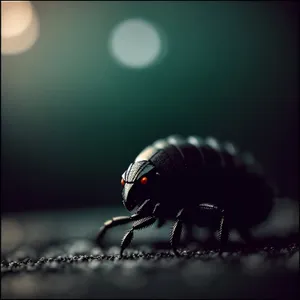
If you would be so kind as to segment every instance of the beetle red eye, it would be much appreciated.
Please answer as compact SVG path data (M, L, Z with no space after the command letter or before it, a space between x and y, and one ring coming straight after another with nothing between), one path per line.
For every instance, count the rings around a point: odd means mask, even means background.
M142 177L140 181L142 185L143 184L146 184L148 180L148 178L146 177Z
M121 180L121 185L124 186L125 184L125 182L123 178Z

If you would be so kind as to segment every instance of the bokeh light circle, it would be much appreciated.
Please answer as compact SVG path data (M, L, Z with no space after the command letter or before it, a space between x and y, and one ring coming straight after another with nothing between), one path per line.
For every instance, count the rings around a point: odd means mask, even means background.
M156 28L149 22L138 18L134 18L122 22L115 27L112 33L110 41L110 51L113 57L122 65L131 68L145 68L156 62L162 53L162 37Z
M1 1L1 36L4 38L9 38L20 35L27 29L30 24L32 20L33 14L31 3L28 1Z
M1 9L3 6L3 4L7 3L11 5L6 8L7 15L4 10L1 13L2 17L4 17L4 20L2 18L2 27L5 21L5 29L2 28L1 45L1 55L15 55L20 54L30 49L34 45L37 40L39 36L40 31L39 20L36 12L34 8L29 1L25 1L27 6L22 6L23 2L8 2L1 3ZM22 11L22 8L25 16L27 13L27 17L25 18L18 19ZM26 8L30 9L30 19L27 11ZM9 23L11 26L10 30L8 27ZM15 8L19 5L22 5L17 8ZM27 25L27 20L29 22Z

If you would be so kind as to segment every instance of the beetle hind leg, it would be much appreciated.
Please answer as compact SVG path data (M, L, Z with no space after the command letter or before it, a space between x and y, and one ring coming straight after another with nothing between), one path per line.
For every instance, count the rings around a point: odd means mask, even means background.
M227 219L223 216L222 216L220 224L220 227L218 236L218 240L219 240L221 244L220 246L219 255L221 255L224 251L229 239L229 228L227 223Z

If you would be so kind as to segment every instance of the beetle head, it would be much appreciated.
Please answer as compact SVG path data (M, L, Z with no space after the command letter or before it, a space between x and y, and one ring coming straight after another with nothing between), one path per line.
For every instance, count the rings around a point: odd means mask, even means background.
M151 197L151 193L153 190L157 181L157 176L159 175L156 171L154 165L150 162L146 160L135 162L134 161L122 175L121 183L122 185L122 196L124 205L127 210L131 211L138 206Z

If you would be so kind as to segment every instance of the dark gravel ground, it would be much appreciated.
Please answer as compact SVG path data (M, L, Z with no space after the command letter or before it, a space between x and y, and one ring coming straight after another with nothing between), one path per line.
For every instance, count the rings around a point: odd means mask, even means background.
M221 258L217 255L218 244L214 242L203 242L199 245L190 245L188 249L182 249L182 257L176 258L166 242L157 242L168 240L169 225L159 230L155 228L138 232L132 245L127 251L124 257L120 260L118 244L127 226L117 228L108 234L106 240L107 248L99 248L92 242L95 234L104 221L112 216L124 214L124 209L117 208L68 212L2 216L1 259L1 295L3 299L30 298L141 298L163 298L167 299L194 298L240 298L298 299L299 295L298 273L299 269L299 209L298 204L287 199L278 201L274 211L269 220L253 233L258 241L250 248L242 243L233 231L230 246ZM199 240L204 239L205 233L199 230Z

